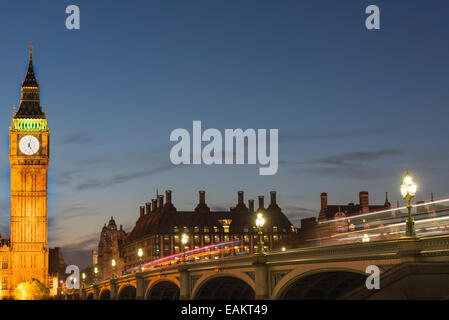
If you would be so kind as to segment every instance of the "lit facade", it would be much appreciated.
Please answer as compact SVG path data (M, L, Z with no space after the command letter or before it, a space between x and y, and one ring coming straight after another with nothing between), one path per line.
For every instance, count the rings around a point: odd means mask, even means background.
M9 133L9 154L11 170L11 184L10 239L0 239L0 298L11 297L15 288L20 282L35 278L48 287L48 258L49 250L47 244L47 177L49 161L49 131L45 114L40 105L39 86L34 73L32 58L32 51L30 50L29 66L25 79L22 84L20 106L14 114Z
M211 210L205 201L205 191L199 191L199 202L194 211L178 211L172 201L172 191L166 190L165 196L159 195L154 199L139 208L139 216L134 228L127 234L120 227L118 231L112 218L108 225L103 227L100 239L99 250L98 268L100 281L111 277L111 262L112 258L116 260L117 264L115 272L119 276L131 268L139 265L139 259L137 253L140 247L143 251L142 263L190 250L213 244L237 240L241 240L241 245L236 247L230 246L225 247L218 255L222 256L254 253L257 245L258 230L255 225L256 213L262 212L266 222L263 228L263 237L266 251L280 248L288 237L296 235L297 230L278 206L276 199L276 192L271 191L269 206L264 205L264 196L259 196L258 208L255 208L253 200L249 200L248 206L244 205L244 192L239 190L237 205L227 210L219 211ZM187 237L187 243L183 246L182 239L184 233ZM211 255L204 258L215 258Z

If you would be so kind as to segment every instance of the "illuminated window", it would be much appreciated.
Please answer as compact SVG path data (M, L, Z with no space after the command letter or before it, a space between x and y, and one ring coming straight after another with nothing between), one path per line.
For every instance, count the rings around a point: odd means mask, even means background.
M204 228L204 233L209 233L209 228L210 227L206 226Z
M273 232L278 232L278 227L277 226L273 226Z
M1 289L4 290L8 290L8 285L7 278L3 277L5 278L2 278L1 285Z
M219 230L217 226L214 226L213 228L215 233L218 233L219 231Z
M8 269L8 257L7 255L3 255L2 258L2 269Z
M174 241L175 243L179 243L180 240L178 235L175 235L174 237Z
M210 236L209 235L205 235L204 238L204 242L207 244L211 243L210 242Z
M179 253L180 251L180 250L179 246L174 246L174 251L175 253Z
M244 233L248 233L249 231L248 227L244 227L243 231Z
M199 232L199 226L195 226L194 228L194 232L197 233Z
M217 235L214 236L214 241L215 243L219 243L220 241L220 237Z
M179 231L179 230L178 226L174 226L173 228L173 232L176 233L180 232Z
M194 241L195 243L199 243L200 241L200 239L198 235L195 235L194 237Z

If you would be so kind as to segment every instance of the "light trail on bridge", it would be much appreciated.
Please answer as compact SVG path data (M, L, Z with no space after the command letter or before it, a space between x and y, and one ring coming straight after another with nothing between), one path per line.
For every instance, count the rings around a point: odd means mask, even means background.
M183 260L188 261L195 261L204 258L208 258L214 256L216 257L223 252L234 252L239 249L243 248L243 240L235 240L221 243L213 244L203 247L189 250L154 260L144 263L141 266L143 270L150 269L167 265L176 264ZM139 270L139 266L135 266L135 267L127 269L125 273L131 273L135 272ZM245 254L244 250L243 252L237 253L235 254L238 255Z
M345 221L349 219L358 218L370 217L381 214L388 213L392 213L399 210L407 210L407 205L397 207L391 207L387 208L368 211L357 213L348 214L344 217L324 221L320 221L319 224L333 223L341 221ZM438 204L442 203L449 202L449 196L444 196L446 197L442 197L436 198L439 200L429 201L431 200L423 201L419 201L412 204L413 209L419 207Z
M383 209L357 214L357 213L326 221L320 222L318 227L327 225L334 232L330 235L306 240L311 243L316 241L321 245L328 245L358 242L366 242L376 240L390 239L399 237L405 234L405 228L407 216L407 206L405 206ZM444 206L445 203L449 203L449 197L441 197L436 200L430 201L419 201L413 204L412 208L416 212L412 213L415 221L417 235L423 236L428 235L432 235L445 234L449 233L449 206Z

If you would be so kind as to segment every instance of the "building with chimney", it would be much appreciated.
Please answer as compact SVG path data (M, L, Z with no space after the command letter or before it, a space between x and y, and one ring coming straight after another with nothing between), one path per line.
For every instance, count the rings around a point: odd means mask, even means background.
M278 206L275 191L271 192L268 207L264 202L264 196L258 196L258 204L256 208L253 200L249 200L247 206L244 201L244 191L237 191L237 205L225 211L212 211L206 201L205 191L199 191L199 202L193 211L178 211L172 201L172 192L168 189L165 193L165 202L163 195L158 195L144 206L140 206L138 218L134 227L126 236L121 235L122 243L117 242L119 257L116 261L120 261L120 265L117 264L117 274L139 265L139 260L137 253L140 247L143 251L143 263L192 249L198 248L213 244L236 240L242 241L240 246L227 246L220 252L219 256L238 254L251 253L255 251L258 230L255 225L256 213L262 212L266 221L263 230L264 243L267 251L279 248L288 236L296 234L296 229ZM117 257L115 254L109 255L103 253L102 259L100 252L107 252L105 244L109 244L108 236L104 237L104 230L101 237L106 239L100 242L99 251L99 265L104 279L108 278L112 257ZM184 248L181 240L182 234L186 234L189 238ZM110 230L108 225L105 230ZM205 258L213 258L212 255Z
M337 233L352 231L359 229L369 228L367 218L358 218L357 215L383 209L390 208L391 204L388 199L388 193L385 194L385 200L383 204L369 204L369 191L359 191L359 203L337 204L328 204L328 197L327 193L322 192L320 197L321 203L321 207L318 217L315 236L319 239L325 238ZM327 223L334 220L337 222Z

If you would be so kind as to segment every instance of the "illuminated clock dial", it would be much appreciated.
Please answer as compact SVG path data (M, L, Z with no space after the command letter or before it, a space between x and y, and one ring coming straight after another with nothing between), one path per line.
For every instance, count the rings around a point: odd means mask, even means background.
M32 155L36 153L39 149L39 141L36 137L31 135L28 135L21 138L19 143L19 147L22 153L26 155Z

